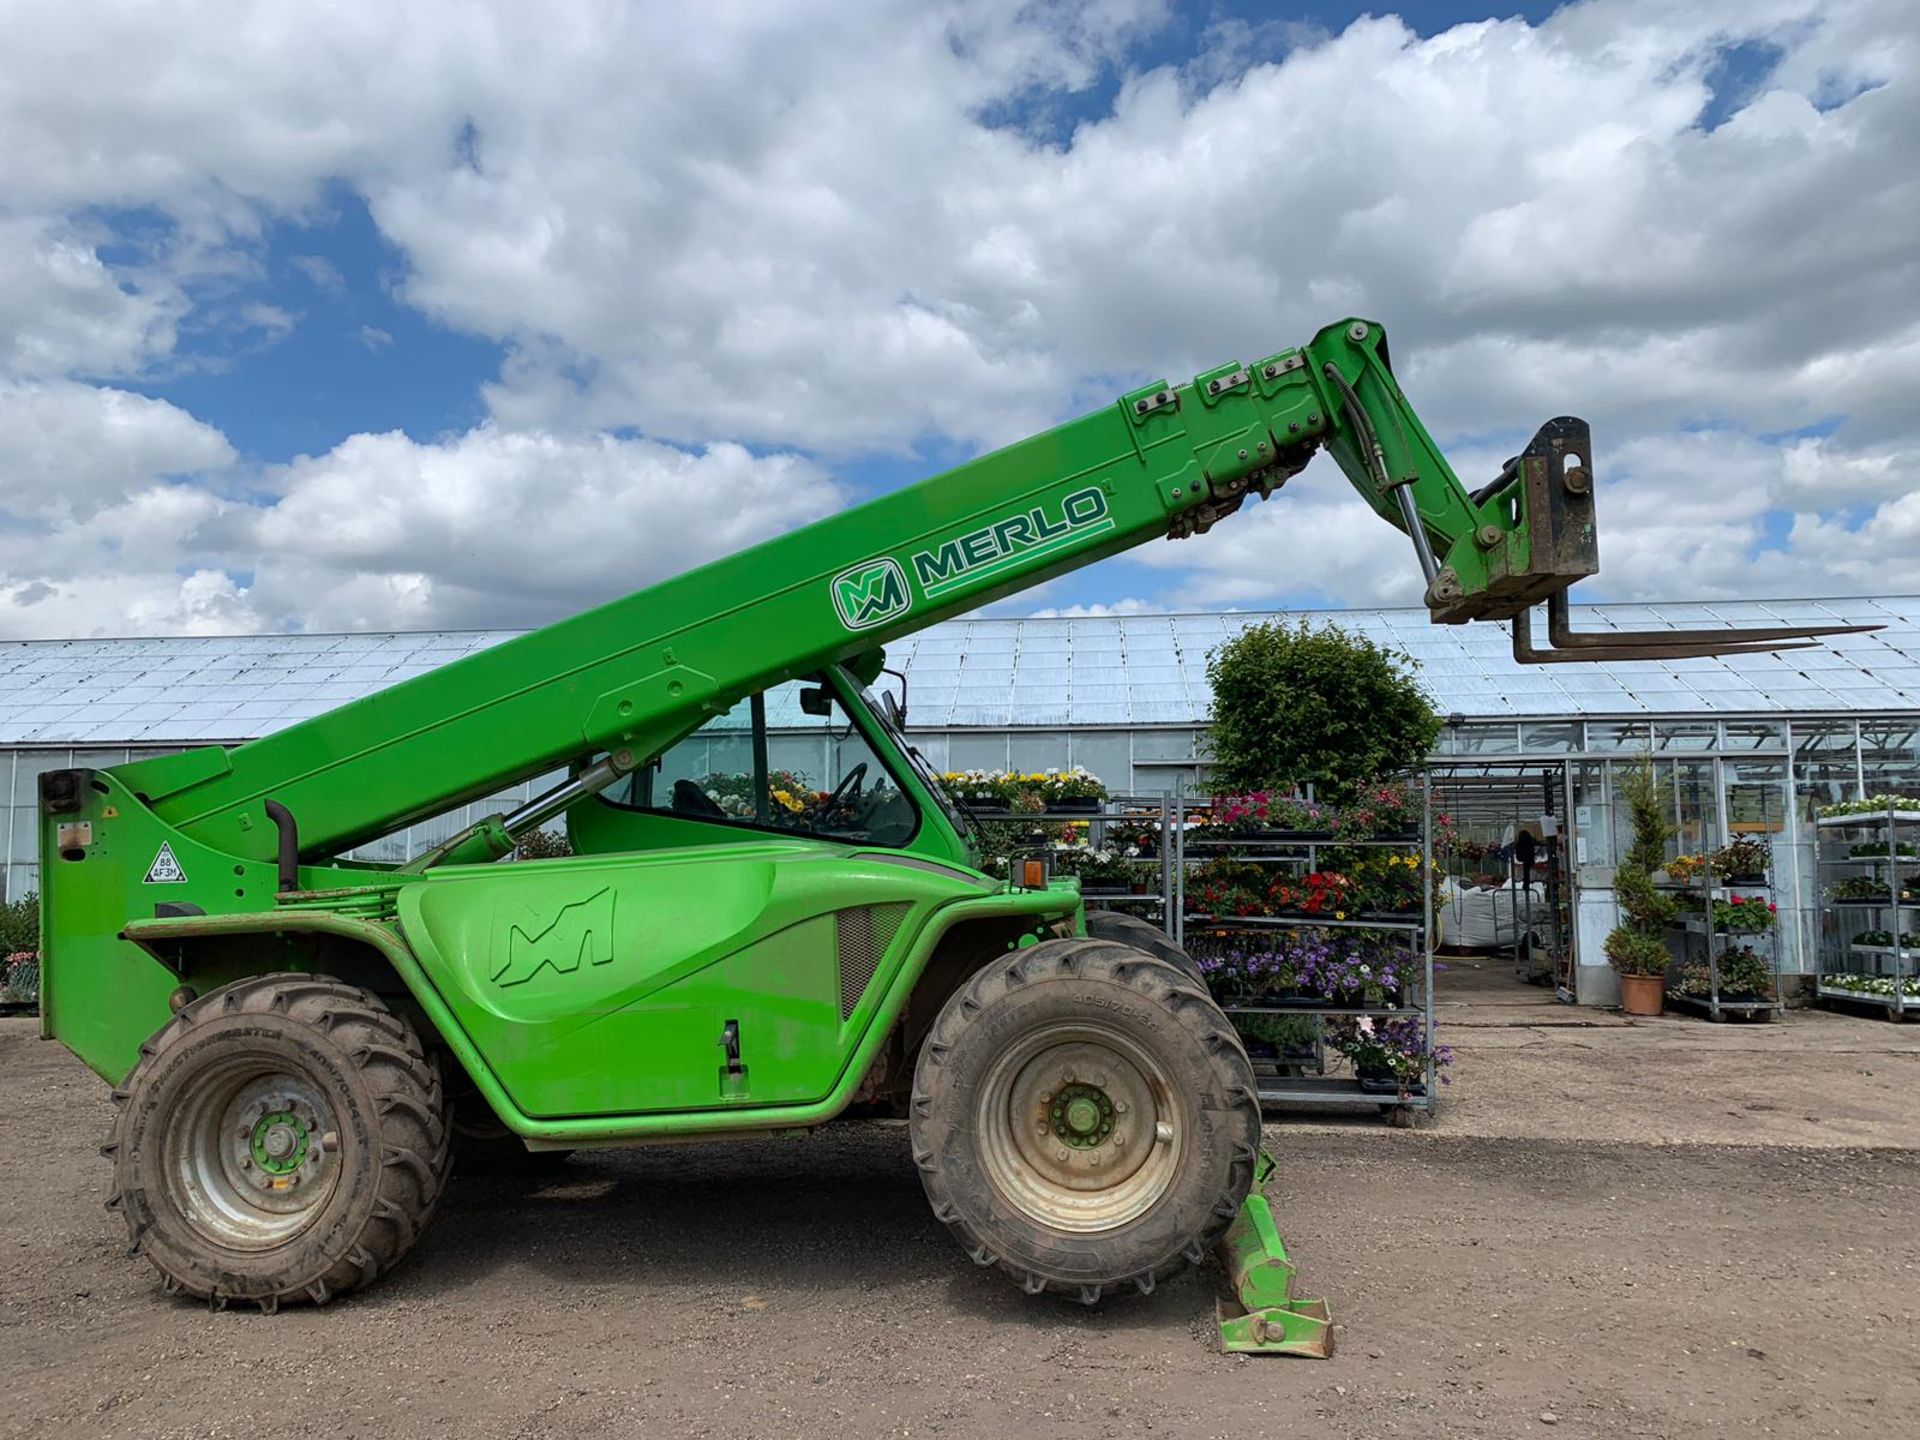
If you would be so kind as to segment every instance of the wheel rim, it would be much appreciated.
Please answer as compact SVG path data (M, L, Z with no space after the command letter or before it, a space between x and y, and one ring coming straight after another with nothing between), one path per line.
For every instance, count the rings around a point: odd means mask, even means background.
M986 1174L1006 1201L1034 1221L1060 1231L1083 1234L1113 1229L1145 1214L1172 1186L1188 1141L1173 1102L1174 1088L1165 1066L1129 1037L1097 1023L1048 1027L1025 1036L1000 1056L981 1087L976 1120Z
M235 1058L201 1077L169 1126L165 1143L167 1177L178 1213L204 1238L231 1249L260 1251L286 1242L311 1225L336 1190L342 1169L339 1137L331 1105L324 1091L308 1077L264 1060Z

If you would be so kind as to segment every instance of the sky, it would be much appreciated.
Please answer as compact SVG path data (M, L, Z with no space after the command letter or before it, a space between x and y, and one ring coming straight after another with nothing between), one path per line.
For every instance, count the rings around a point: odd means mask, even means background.
M252 7L0 1L0 638L533 626L782 532L1099 406L1135 385L1281 349L1352 313L1386 325L1402 385L1471 487L1552 415L1582 414L1595 433L1603 571L1576 599L1691 599L1910 592L1920 525L1920 9L1906 0L1593 0L1570 4L1352 6L1111 0L455 4ZM1418 603L1421 585L1406 539L1371 516L1324 456L1274 499L1193 540L1154 543L998 606L1014 614Z

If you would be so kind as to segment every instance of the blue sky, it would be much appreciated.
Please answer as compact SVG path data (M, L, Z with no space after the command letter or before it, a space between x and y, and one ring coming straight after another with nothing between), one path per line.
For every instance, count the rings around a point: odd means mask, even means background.
M1024 10L986 2L939 10L755 11L752 25L700 11L558 36L499 6L447 43L428 14L336 28L296 15L239 35L192 7L144 42L130 11L116 49L49 8L24 25L0 119L19 140L0 162L0 282L20 275L0 396L27 416L0 462L14 532L48 541L1 560L0 631L531 621L911 480L1090 406L1134 382L1277 346L1356 309L1387 320L1407 387L1470 481L1554 412L1585 412L1600 430L1610 552L1595 598L1868 586L1874 537L1905 535L1910 424L1897 400L1917 318L1898 238L1912 222L1910 36L1892 0L1783 0L1394 7L1078 0ZM1410 561L1319 466L1289 489L1285 509L1187 547L1152 546L1012 603L1022 606L1273 606L1411 601ZM738 511L685 545L667 478L690 464L732 475ZM568 506L593 506L610 551L580 563L573 587L550 581ZM71 502L46 497L49 456L71 469ZM33 68L35 25L66 68ZM1844 236L1819 221L1863 196ZM1163 252L1143 289L1134 253ZM108 555L114 584L80 583Z

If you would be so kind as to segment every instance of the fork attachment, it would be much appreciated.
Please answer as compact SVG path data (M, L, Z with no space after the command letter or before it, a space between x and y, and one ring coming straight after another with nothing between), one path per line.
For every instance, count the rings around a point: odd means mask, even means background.
M1487 598L1468 597L1435 607L1436 619L1499 618L1502 609L1510 615L1513 658L1520 664L1662 660L1772 652L1811 647L1818 637L1880 629L1879 625L1834 625L1581 632L1573 630L1567 590L1577 580L1598 570L1591 439L1586 423L1573 417L1562 417L1544 425L1521 454L1508 461L1498 477L1471 498L1476 505L1498 504L1512 509L1527 542L1522 563L1496 553ZM1548 645L1534 646L1530 605L1543 599L1546 605Z
M1235 1290L1235 1301L1219 1300L1216 1313L1224 1353L1284 1354L1329 1358L1334 1342L1330 1312L1325 1300L1295 1298L1291 1293L1296 1270L1277 1231L1269 1203L1257 1187L1273 1170L1273 1158L1263 1150L1257 1170L1258 1180L1220 1241L1220 1257Z

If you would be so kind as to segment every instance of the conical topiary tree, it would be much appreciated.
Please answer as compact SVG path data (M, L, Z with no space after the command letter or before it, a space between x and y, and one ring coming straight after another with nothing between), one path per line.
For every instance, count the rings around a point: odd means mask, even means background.
M1666 863L1666 844L1675 831L1668 820L1650 756L1644 756L1620 775L1618 786L1627 803L1634 838L1615 874L1614 892L1622 920L1607 936L1603 947L1610 963L1622 974L1641 976L1665 975L1670 959L1664 928L1675 912L1675 902L1655 888L1651 876Z

